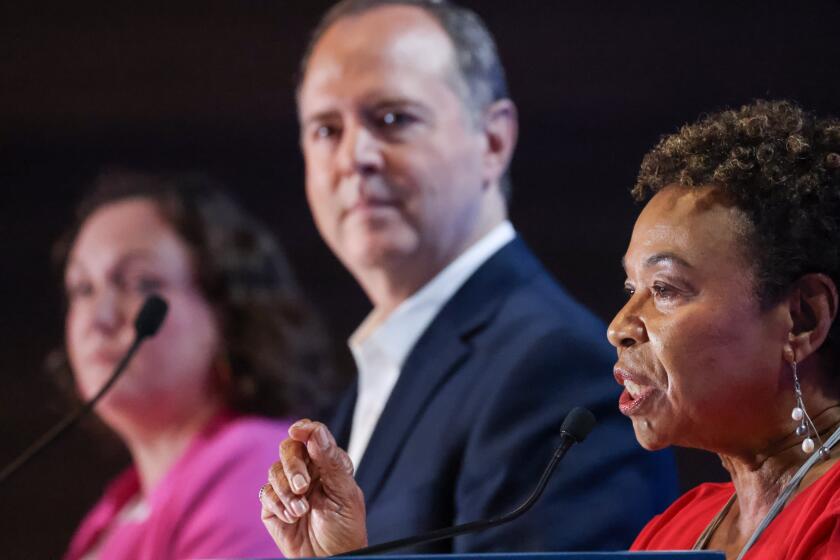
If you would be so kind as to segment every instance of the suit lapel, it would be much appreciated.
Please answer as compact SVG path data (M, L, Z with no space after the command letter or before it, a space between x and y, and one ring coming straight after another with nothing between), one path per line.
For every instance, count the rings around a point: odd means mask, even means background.
M354 382L345 392L333 414L328 426L331 432L334 436L339 447L347 449L349 445L354 410L357 397L358 383Z
M468 350L459 337L448 328L436 328L420 337L429 344L417 345L412 351L402 370L399 378L377 423L359 467L356 477L357 482L364 492L368 503L374 499L392 464L396 460L402 443L409 433L417 418L443 381L461 364L468 354ZM428 347L434 348L434 354L427 351Z
M364 492L368 503L374 500L419 416L448 377L454 374L471 353L469 338L484 327L492 318L500 304L511 290L522 281L523 276L530 277L542 268L521 240L517 238L504 247L479 268L444 307L415 345L402 368L400 376L378 421L357 471L356 480ZM352 403L348 414L352 420Z

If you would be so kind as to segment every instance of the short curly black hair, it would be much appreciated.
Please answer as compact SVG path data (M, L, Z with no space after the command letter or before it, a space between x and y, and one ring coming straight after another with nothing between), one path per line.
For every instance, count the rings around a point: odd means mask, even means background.
M101 207L126 199L141 198L154 202L161 215L186 243L194 258L196 283L213 310L220 325L222 345L217 361L223 365L225 379L218 384L224 403L234 411L275 417L307 415L321 411L337 385L328 338L322 324L300 291L287 258L272 234L233 200L220 183L203 173L191 172L154 173L133 169L112 167L102 172L95 181L92 189L78 206L75 221L53 247L53 260L56 272L62 276L74 241L86 220ZM69 364L63 347L48 358L48 368L59 374L59 382L64 386L69 378Z
M840 287L840 119L820 118L788 100L757 100L736 110L726 110L701 117L697 122L683 126L677 133L665 136L643 159L638 177L632 193L637 200L644 201L667 185L676 184L687 186L717 186L745 215L752 227L747 248L755 266L757 296L763 307L779 302L796 279L807 273L825 273ZM840 328L835 321L828 346L840 352Z

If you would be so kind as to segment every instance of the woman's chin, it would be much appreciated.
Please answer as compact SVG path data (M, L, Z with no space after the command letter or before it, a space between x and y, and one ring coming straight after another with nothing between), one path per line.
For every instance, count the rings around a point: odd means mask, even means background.
M673 443L659 433L652 429L651 422L646 419L633 417L632 422L636 438L641 447L649 451L657 451L670 446Z
M127 385L120 387L117 382L97 403L95 409L96 414L107 424L123 420L127 417L137 418L150 417L150 413L155 410L156 400L131 390L134 388Z

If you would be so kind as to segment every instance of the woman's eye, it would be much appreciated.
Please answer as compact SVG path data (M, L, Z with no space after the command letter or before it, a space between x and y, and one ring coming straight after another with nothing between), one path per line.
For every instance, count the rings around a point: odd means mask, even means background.
M623 287L623 291L627 297L630 297L635 294L635 287L628 283L625 283Z
M138 293L146 295L160 291L163 286L163 283L160 279L152 277L139 277L134 279L129 283L129 287Z
M65 289L68 300L72 300L91 295L93 292L92 284L85 282L75 282L77 283L68 284Z
M651 288L651 291L655 298L660 299L669 299L675 296L676 292L669 286L665 284L659 283L654 283Z

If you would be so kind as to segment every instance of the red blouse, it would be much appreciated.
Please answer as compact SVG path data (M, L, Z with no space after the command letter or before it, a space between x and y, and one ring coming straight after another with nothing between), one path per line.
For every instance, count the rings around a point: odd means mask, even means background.
M840 461L826 473L787 504L745 556L745 560L840 560ZM682 496L663 513L653 518L640 533L633 544L630 550L689 550L734 492L733 483L713 484L709 483L701 485Z

